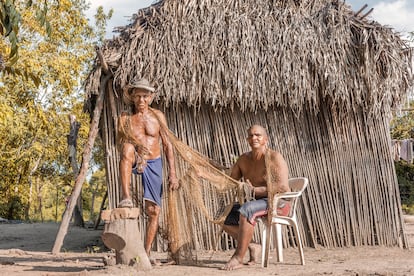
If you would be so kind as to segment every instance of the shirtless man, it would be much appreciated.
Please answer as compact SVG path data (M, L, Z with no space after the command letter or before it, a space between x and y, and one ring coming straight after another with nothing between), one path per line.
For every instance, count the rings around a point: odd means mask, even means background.
M166 135L162 132L160 123L167 125L165 117L161 111L148 108L153 99L155 90L145 78L140 80L131 82L127 88L125 96L133 106L133 114L122 113L119 119L119 137L121 137L121 157L119 166L122 188L122 199L118 206L119 208L128 207L133 207L130 192L131 173L142 175L142 181L144 193L143 197L145 204L145 211L148 216L148 222L146 232L145 249L148 256L150 255L150 250L158 229L158 221L161 208L162 184L162 164L160 144L160 138L162 143L164 152L169 166L169 186L170 190L178 189L179 185L175 173L174 159L172 146Z
M227 270L233 270L243 266L243 259L248 249L250 253L249 265L254 264L258 261L258 256L260 252L260 245L251 242L254 232L255 220L256 218L267 214L268 203L267 198L268 194L266 178L265 154L270 154L270 160L272 170L275 170L273 175L278 175L276 180L273 184L273 190L277 193L281 193L290 191L288 184L288 167L283 157L280 153L267 148L268 137L265 129L261 126L257 125L253 125L248 130L248 135L247 140L252 150L241 155L233 167L231 173L231 177L237 180L244 179L253 191L256 200L247 202L242 205L236 204L231 212L226 219L223 228L228 233L237 241L237 247L234 254L222 269ZM278 214L286 214L290 208L289 202L285 202L283 208L279 205Z

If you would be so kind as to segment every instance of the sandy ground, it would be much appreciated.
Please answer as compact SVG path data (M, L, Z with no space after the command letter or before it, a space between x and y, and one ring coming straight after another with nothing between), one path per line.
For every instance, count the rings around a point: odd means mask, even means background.
M16 224L0 223L0 275L125 275L172 276L195 275L201 276L208 275L298 275L414 275L414 255L413 250L395 248L373 247L334 249L321 249L305 248L305 255L306 265L301 267L297 249L284 249L285 263L275 263L275 253L271 252L269 268L261 268L260 265L244 267L235 271L225 271L219 270L232 255L233 251L215 252L197 252L198 261L197 265L166 265L154 267L148 271L137 271L133 267L114 265L116 266L105 266L102 259L114 253L95 253L103 249L100 237L102 230L91 230L75 227L70 227L67 234L60 254L54 256L50 253L60 224L48 223L38 223L30 224L24 223ZM414 246L414 216L407 221L406 226L410 244ZM166 254L152 253L155 257L166 259Z

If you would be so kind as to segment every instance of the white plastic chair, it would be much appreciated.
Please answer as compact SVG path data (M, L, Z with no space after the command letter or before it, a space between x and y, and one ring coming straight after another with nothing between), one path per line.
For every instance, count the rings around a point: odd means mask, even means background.
M273 215L271 225L268 225L266 216L260 219L264 224L262 235L262 267L267 267L269 258L270 242L267 244L267 232L271 238L273 225L275 226L276 240L276 246L277 262L283 262L282 226L283 225L288 225L292 226L296 239L302 265L305 265L302 241L297 224L296 209L297 203L299 198L308 185L308 178L302 177L288 179L291 192L275 195L273 202ZM287 216L281 216L277 215L276 207L280 199L285 199L290 200L291 208Z

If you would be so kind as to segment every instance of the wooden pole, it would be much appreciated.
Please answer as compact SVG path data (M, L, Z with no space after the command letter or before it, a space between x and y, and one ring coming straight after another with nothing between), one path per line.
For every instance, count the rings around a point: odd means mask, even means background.
M66 235L70 219L72 215L78 197L81 191L82 185L86 177L92 150L97 134L98 134L100 117L103 107L104 98L106 87L108 81L112 75L108 74L103 77L101 81L99 94L96 103L91 124L87 143L84 148L82 162L80 171L76 179L75 185L63 216L61 224L58 232L56 238L52 251L53 255L59 253L62 246L65 235Z

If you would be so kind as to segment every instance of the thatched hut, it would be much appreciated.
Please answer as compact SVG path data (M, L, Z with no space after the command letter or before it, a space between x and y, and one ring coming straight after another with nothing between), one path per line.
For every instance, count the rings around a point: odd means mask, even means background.
M390 146L389 123L390 113L401 101L409 88L412 76L410 70L411 54L408 45L391 29L368 19L363 12L355 12L341 0L272 1L266 0L251 1L237 0L170 1L164 0L137 12L130 25L119 29L119 35L103 45L103 62L98 60L86 83L90 104L102 88L106 94L101 128L106 151L106 166L110 208L115 207L119 201L118 152L115 142L116 118L126 107L122 100L122 88L133 77L146 77L157 87L158 95L154 105L165 113L171 130L183 141L203 154L226 165L231 165L239 154L249 149L245 139L247 126L257 122L268 129L272 148L279 150L287 159L291 177L304 176L309 178L310 184L302 199L299 210L300 226L305 246L341 247L346 246L379 245L407 247L398 188ZM213 249L221 229L198 217L193 225L198 249ZM103 63L107 64L110 73L109 84L103 87L100 81L104 76ZM141 191L138 179L134 178L133 186L139 198ZM231 244L224 235L220 248L228 248ZM165 249L163 239L158 238L158 250ZM165 221L161 221L161 227L166 227ZM139 227L146 226L143 219Z

